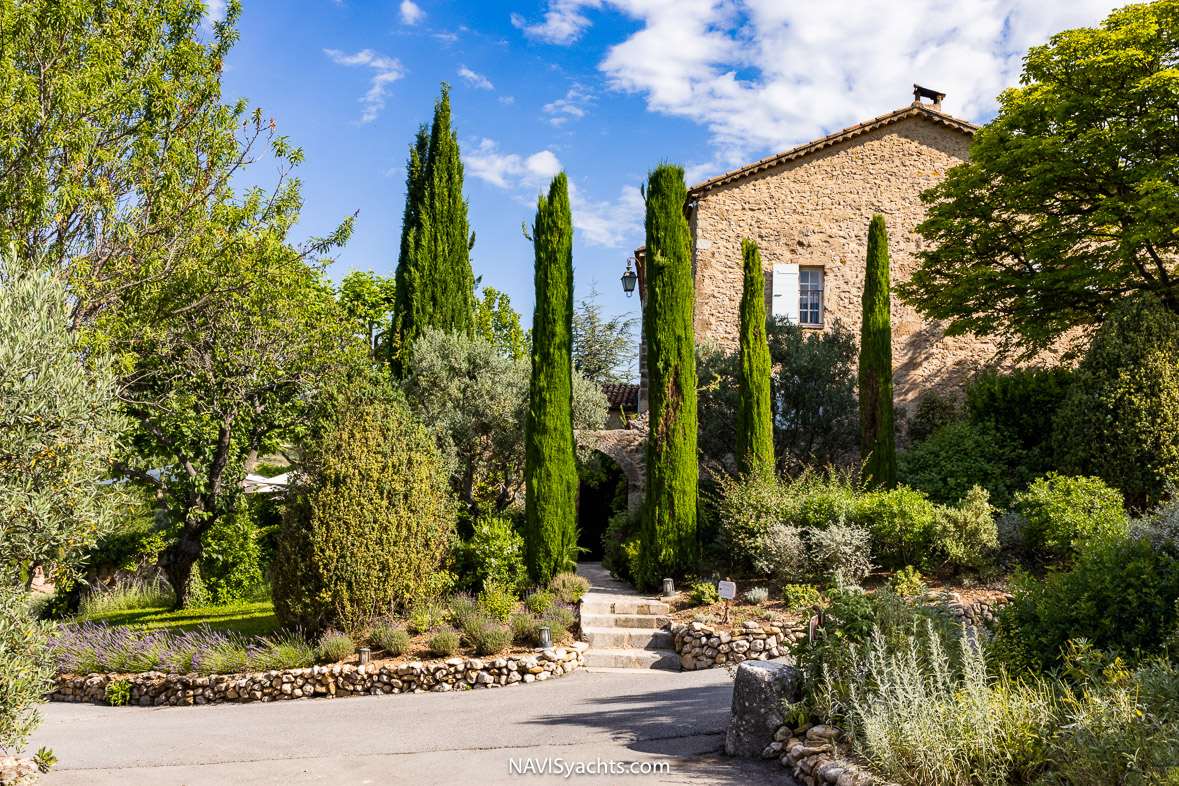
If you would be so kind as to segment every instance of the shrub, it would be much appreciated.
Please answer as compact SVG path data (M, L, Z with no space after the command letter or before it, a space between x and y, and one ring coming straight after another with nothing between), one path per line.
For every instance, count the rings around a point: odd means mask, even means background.
M50 636L54 629L52 624L36 620L30 612L26 593L0 584L0 750L22 749L27 738L40 722L41 718L38 708L51 689L51 679L54 671L49 646Z
M811 584L787 584L782 587L783 600L788 609L797 610L806 609L821 603L821 596L817 587Z
M472 638L472 643L477 654L481 656L487 656L500 654L510 646L513 640L513 630L509 626L500 624L489 624L478 630Z
M537 640L537 632L539 625L537 617L532 614L524 612L515 612L509 619L509 625L511 629L513 640L523 645L534 645Z
M479 590L492 584L515 591L524 586L527 577L524 561L524 540L513 526L511 519L504 517L483 517L476 522L469 542L471 577L470 586Z
M119 679L107 683L104 692L107 703L111 706L125 706L130 703L131 697L131 683L126 679Z
M539 614L549 607L557 598L552 592L545 590L538 590L526 596L523 602L525 607L533 614Z
M1169 479L1179 476L1179 318L1152 293L1125 300L1106 317L1078 367L1075 380L1056 418L1054 443L1057 465L1065 473L1095 476L1123 492L1133 508L1144 509L1161 499Z
M451 624L462 631L467 620L482 613L477 602L473 596L468 593L460 593L451 598L448 607Z
M1002 374L992 371L981 372L966 389L966 402L971 422L991 427L1006 443L1022 451L1025 464L1029 470L1038 474L1051 468L1053 432L1055 418L1069 391L1076 373L1065 367L1058 366L1041 369L1020 369Z
M1022 515L1012 510L1002 512L995 521L998 544L1001 551L1005 553L1015 553L1023 551L1024 547L1027 522Z
M1064 476L1051 473L1035 481L1027 491L1016 495L1014 508L1026 521L1024 537L1026 546L1048 557L1066 558L1075 553L1081 544L1094 538L1123 535L1128 525L1121 494L1097 478Z
M981 573L988 571L993 564L993 558L999 546L998 531L986 490L976 485L956 507L938 507L935 514L935 546L945 557L947 563L957 568L969 567Z
M714 619L713 615L709 613L702 613L698 612L693 615L693 621L702 624L711 624Z
M692 585L690 592L690 598L693 603L697 605L712 605L720 601L717 585L711 582L705 581L703 582L697 582Z
M1002 436L989 424L978 424L968 421L956 421L947 424L901 454L898 459L898 476L901 482L926 494L931 501L942 504L955 504L974 486L985 488L998 506L1008 505L1013 493L1025 487L1034 475L1026 466L1024 451Z
M447 608L442 602L434 599L429 599L416 603L410 611L408 627L410 631L416 634L426 633L444 622Z
M479 606L498 621L506 621L516 606L516 598L511 592L496 585L486 586L479 596Z
M328 408L322 426L306 449L303 468L289 492L274 568L273 593L276 613L282 623L316 631L337 623L347 631L361 630L373 619L423 598L428 580L443 567L455 517L446 468L430 434L415 421L401 396L381 383L349 388Z
M911 564L924 565L929 558L935 530L935 507L922 492L901 485L895 489L864 494L860 510L860 519L870 531L875 554L886 567L897 567Z
M168 609L174 601L175 595L165 581L141 581L133 578L115 583L105 590L101 584L95 587L82 598L79 605L79 615L83 617L103 616L119 612L146 609Z
M286 670L311 666L315 664L315 650L297 633L291 633L259 640L256 644L248 647L248 659L250 669L256 671Z
M572 573L560 573L553 577L549 584L549 588L560 602L576 605L580 602L581 598L590 588L590 582L583 577Z
M719 536L724 550L734 568L740 572L752 571L759 575L774 575L789 579L801 575L805 569L805 551L797 532L789 523L798 519L799 497L794 487L766 474L757 474L743 478L723 478L720 483Z
M355 644L349 636L339 632L330 631L322 634L317 643L315 653L318 660L322 663L335 663L343 660L355 654L356 650Z
M871 537L866 529L852 525L835 525L823 530L815 530L810 533L809 560L813 570L832 586L841 587L859 584L872 570L871 553Z
M963 420L964 416L962 409L950 401L933 392L922 395L906 425L906 436L908 441L913 444L922 442L946 425Z
M1175 603L1179 598L1179 567L1172 557L1154 551L1148 541L1129 538L1108 538L1087 542L1069 571L1052 571L1042 583L1029 575L1017 575L1012 583L1015 600L1002 608L996 622L996 651L1010 668L1046 669L1058 663L1070 640L1084 639L1106 653L1132 659L1156 651L1179 619Z
M549 626L555 641L565 640L565 633L571 634L576 628L578 624L578 619L572 608L558 602L553 604L544 612L540 615L539 624Z
M1135 522L1132 527L1132 531L1136 537L1148 539L1155 550L1179 558L1179 493L1172 488L1170 500L1156 509L1148 516Z
M207 589L211 603L221 605L245 599L251 589L262 582L261 549L257 540L257 531L249 510L243 502L237 512L221 516L208 531L204 537L204 552L199 563L201 576Z
M458 633L452 629L440 629L432 635L427 643L430 651L437 656L442 657L452 657L459 651L460 643L460 637Z
M638 545L641 520L638 510L625 510L615 514L610 519L602 539L603 549L603 567L616 577L631 583L635 581L638 564Z
M904 597L919 595L925 591L926 586L919 571L912 566L907 566L895 572L889 577L888 585L891 590L898 595Z
M408 632L389 623L379 623L370 631L369 640L373 645L385 651L390 655L396 657L404 655L409 649L411 642L411 638Z
M753 605L760 605L768 600L769 590L764 587L755 587L748 590L744 593L746 600Z

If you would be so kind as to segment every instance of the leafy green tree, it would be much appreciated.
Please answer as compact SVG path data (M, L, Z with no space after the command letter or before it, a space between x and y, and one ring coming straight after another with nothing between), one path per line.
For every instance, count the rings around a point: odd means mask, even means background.
M69 331L69 303L66 286L59 276L25 270L10 247L0 257L0 546L0 750L21 749L41 718L37 710L49 688L53 669L47 645L52 625L37 621L31 613L26 587L38 565L63 589L68 587L85 555L112 528L122 496L98 485L107 472L107 462L126 423L119 414L114 375L105 359L86 355L76 333Z
M969 161L950 170L942 183L922 195L930 211L918 230L930 245L921 255L921 266L898 292L930 319L947 320L947 334L994 335L1033 354L1075 327L1101 324L1124 293L1152 291L1169 310L1179 311L1179 285L1174 273L1174 259L1179 250L1179 172L1172 163L1179 154L1179 137L1174 132L1179 76L1179 3L1163 0L1116 9L1099 27L1059 32L1047 45L1032 48L1025 59L1022 86L1001 93L999 115L974 135Z
M337 391L326 401L330 406L307 450L300 477L290 491L274 567L273 593L276 613L283 623L318 630L337 625L352 635L361 631L374 619L405 608L428 593L432 577L443 568L455 522L455 504L448 487L445 463L429 433L413 416L402 395L376 378Z
M577 302L573 317L573 348L572 352L574 369L601 385L632 382L637 343L634 331L639 319L622 315L605 318L602 313L602 308L597 302L598 293L596 286L591 288L590 296Z
M482 298L476 302L475 334L493 344L501 354L513 361L523 360L528 357L531 340L531 331L525 331L521 326L519 313L512 308L509 296L491 287L482 287Z
M699 549L697 533L697 490L699 470L697 456L697 382L693 317L694 300L689 229L682 210L687 196L682 167L662 164L649 174L646 205L646 269L647 301L644 311L647 358L650 436L646 450L647 493L643 511L640 584L651 586L666 573L682 575L695 568Z
M739 473L743 475L759 472L766 473L774 471L773 430L771 403L771 358L766 334L765 281L757 242L742 239L744 273L743 293L740 308L740 367L738 377L737 441L736 459Z
M864 287L862 299L863 312L859 367L859 395L861 418L861 457L865 461L864 478L874 486L893 488L896 484L896 467L894 413L892 382L892 338L890 320L890 276L886 229L883 216L875 214L870 222Z
M388 361L388 338L385 333L391 321L395 296L395 282L393 278L381 276L371 271L361 271L353 269L343 278L337 292L337 298L346 316L355 323L371 348L375 362Z
M540 195L533 231L535 254L535 297L529 405L527 418L525 459L526 499L525 561L532 580L545 585L555 574L575 567L577 558L576 498L578 481L573 430L572 371L571 353L573 302L572 223L566 175L562 172L553 178L547 198Z
M423 126L416 137L407 168L407 197L403 220L402 241L396 274L396 296L391 339L395 353L394 370L400 377L406 361L405 354L426 326L469 334L473 332L475 315L474 278L470 263L470 252L476 237L469 229L466 202L462 194L463 170L456 133L451 130L449 88L444 82L440 98L436 103L428 140Z
M470 520L502 512L520 501L525 489L525 435L529 401L531 366L527 360L514 362L500 354L494 345L484 339L427 328L415 342L402 387L417 417L434 433L450 467L452 487ZM599 387L579 374L572 374L573 428L577 430L597 430L603 426L607 412L607 402ZM588 457L588 451L582 448L583 458Z
M1143 511L1166 495L1168 484L1179 478L1179 317L1151 293L1124 301L1103 324L1078 367L1075 380L1057 416L1054 438L1057 462L1062 472L1097 476L1123 492L1131 506Z

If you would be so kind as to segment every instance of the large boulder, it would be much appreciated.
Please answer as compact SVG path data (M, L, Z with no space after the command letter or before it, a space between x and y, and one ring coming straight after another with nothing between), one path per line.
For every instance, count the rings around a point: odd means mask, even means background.
M786 721L783 705L799 701L801 697L799 672L793 666L773 661L745 661L738 665L726 742L726 751L729 755L744 758L760 758L762 752L774 739L774 734Z

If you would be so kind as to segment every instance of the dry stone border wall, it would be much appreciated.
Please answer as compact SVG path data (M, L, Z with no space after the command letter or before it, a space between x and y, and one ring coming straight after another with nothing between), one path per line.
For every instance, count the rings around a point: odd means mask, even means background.
M131 706L186 706L228 702L247 702L431 692L504 687L541 681L565 675L583 666L587 643L577 642L567 648L559 647L528 655L486 659L456 657L443 661L415 662L398 665L332 665L259 673L201 676L150 672L126 675L108 674L58 675L56 689L48 698L52 701L77 702L106 702L106 685L125 679L131 688Z
M681 657L681 667L687 671L739 663L748 660L765 660L786 654L791 644L805 636L805 626L801 623L776 622L763 624L751 621L743 623L730 631L697 622L673 625L671 630L675 638L675 650Z

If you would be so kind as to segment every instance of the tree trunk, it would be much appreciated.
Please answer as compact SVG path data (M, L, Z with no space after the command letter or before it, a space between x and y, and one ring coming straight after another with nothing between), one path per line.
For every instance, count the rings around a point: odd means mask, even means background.
M198 527L193 521L186 521L176 541L162 556L160 565L173 588L176 610L188 607L188 583L193 569L203 554L202 533L208 527Z

